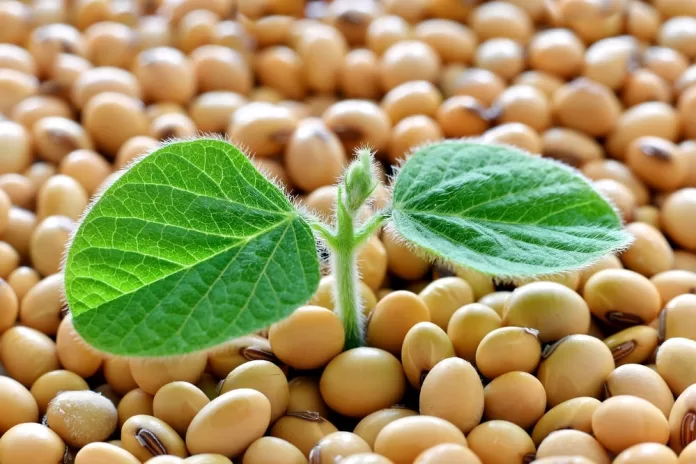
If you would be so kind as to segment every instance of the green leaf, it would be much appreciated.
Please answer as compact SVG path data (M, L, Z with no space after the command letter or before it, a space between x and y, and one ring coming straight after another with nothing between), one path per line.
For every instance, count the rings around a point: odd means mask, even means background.
M393 224L401 235L437 258L492 275L508 277L548 274L582 267L609 253L625 247L630 240L613 208L591 185L586 179L569 167L548 159L530 155L515 148L462 140L449 140L419 149L402 166L396 179L393 194Z
M285 317L311 297L318 286L320 275L315 242L310 228L281 191L259 173L241 151L221 140L202 139L169 144L142 159L107 189L83 220L68 251L65 270L65 291L76 330L89 344L107 353L132 356L159 356L183 354L204 349L263 328Z

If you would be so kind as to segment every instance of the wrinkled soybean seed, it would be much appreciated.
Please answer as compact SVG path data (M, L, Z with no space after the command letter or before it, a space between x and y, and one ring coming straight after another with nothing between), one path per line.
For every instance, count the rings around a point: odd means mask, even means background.
M46 413L47 425L58 434L68 445L79 448L93 442L105 441L117 428L117 410L113 403L106 398L96 393L88 391L69 391L60 393L49 403Z

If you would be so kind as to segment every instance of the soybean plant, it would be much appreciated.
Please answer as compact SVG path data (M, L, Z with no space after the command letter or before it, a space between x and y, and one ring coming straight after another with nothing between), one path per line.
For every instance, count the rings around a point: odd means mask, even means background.
M487 144L476 140L447 140L417 148L402 164L392 179L391 204L363 221L361 213L379 184L371 151L360 148L339 182L333 225L326 224L294 204L283 191L259 172L245 154L227 141L206 138L169 143L136 161L103 191L89 208L71 240L64 265L65 293L76 331L96 349L118 355L146 357L178 355L204 350L262 329L286 317L312 297L321 278L317 239L330 250L330 267L335 278L334 299L346 333L346 349L364 344L364 334L356 257L357 249L382 227L390 227L417 252L452 267L466 267L503 278L535 276L581 268L630 243L615 210L585 178L566 165L507 146Z

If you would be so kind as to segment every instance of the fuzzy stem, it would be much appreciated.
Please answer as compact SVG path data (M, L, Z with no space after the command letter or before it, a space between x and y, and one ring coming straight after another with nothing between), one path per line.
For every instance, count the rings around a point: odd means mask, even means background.
M363 346L364 342L362 304L358 292L358 278L356 252L356 246L354 226L355 219L354 214L349 211L342 194L343 189L339 188L337 205L336 224L337 230L331 260L332 273L335 278L335 286L334 293L337 312L343 323L345 331L345 340L344 349L350 349Z

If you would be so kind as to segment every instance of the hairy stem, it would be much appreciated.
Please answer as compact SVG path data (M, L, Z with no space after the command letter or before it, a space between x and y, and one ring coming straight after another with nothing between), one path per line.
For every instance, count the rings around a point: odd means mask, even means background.
M335 278L335 302L337 312L343 323L345 331L345 342L344 349L349 349L364 345L364 335L362 305L358 291L358 276L357 267L355 234L354 225L355 221L354 214L349 211L342 194L343 189L339 188L336 218L337 233L332 252L331 262L332 272Z

